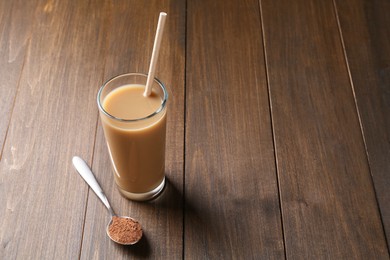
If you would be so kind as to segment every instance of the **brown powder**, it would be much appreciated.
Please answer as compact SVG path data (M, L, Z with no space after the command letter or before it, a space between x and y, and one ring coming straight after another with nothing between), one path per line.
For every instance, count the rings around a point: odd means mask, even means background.
M125 218L114 216L112 220L112 222L108 229L108 233L111 238L112 239L117 242L123 244L132 244L138 241L142 236L142 229L140 224L136 221L129 218Z

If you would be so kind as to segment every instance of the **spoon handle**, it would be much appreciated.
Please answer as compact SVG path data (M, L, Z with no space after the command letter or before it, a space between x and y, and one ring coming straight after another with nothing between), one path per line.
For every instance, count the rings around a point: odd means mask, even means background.
M72 160L73 164L77 171L80 175L92 189L95 193L100 199L107 208L112 216L115 216L115 214L111 207L107 198L97 181L93 173L89 167L84 160L77 156L74 156Z

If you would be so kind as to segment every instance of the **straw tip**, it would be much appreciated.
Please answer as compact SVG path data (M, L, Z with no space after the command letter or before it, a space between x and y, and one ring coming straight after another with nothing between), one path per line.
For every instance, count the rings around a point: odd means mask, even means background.
M160 12L160 16L167 16L167 13L165 12Z
M150 93L149 92L145 90L143 94L144 97L149 97L150 95Z

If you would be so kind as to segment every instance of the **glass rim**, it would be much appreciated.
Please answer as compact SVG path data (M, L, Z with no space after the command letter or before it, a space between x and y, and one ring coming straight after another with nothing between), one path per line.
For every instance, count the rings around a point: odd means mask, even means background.
M100 88L97 95L97 101L99 110L104 114L110 118L117 121L130 123L128 122L135 122L145 120L153 117L163 111L166 106L166 104L168 97L168 93L165 86L158 78L154 77L154 82L158 84L161 88L163 91L164 96L161 105L157 110L150 114L144 117L132 119L125 119L117 117L116 117L108 112L104 109L102 104L101 103L101 97L103 89L111 82L119 78L126 76L143 76L147 78L148 75L143 73L126 73L124 74L120 74L111 78L105 82L103 84Z

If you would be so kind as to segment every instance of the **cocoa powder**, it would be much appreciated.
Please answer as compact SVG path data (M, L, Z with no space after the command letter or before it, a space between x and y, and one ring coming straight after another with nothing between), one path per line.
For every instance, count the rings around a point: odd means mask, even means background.
M136 221L130 218L124 218L115 216L112 218L112 222L108 229L108 233L111 238L112 239L117 242L123 244L132 244L138 241L142 236L142 229L140 224Z

